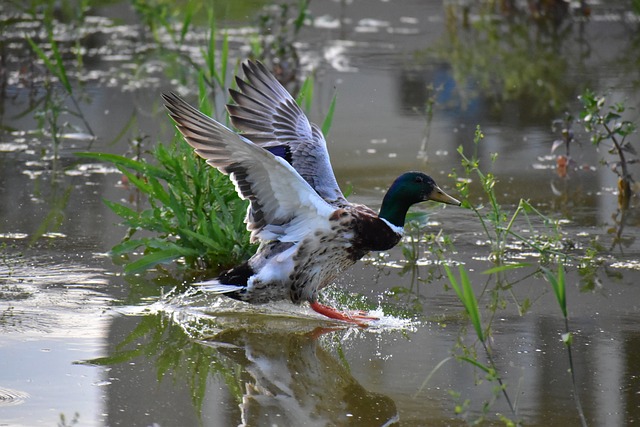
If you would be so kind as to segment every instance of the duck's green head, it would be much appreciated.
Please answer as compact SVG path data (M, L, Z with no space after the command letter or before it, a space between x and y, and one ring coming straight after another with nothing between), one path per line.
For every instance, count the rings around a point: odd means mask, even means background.
M445 193L435 182L430 176L420 172L406 172L397 178L393 183L387 192L383 200L379 215L394 225L401 227L404 225L406 214L409 208L414 204L425 201L431 200L447 204L460 205L461 202Z

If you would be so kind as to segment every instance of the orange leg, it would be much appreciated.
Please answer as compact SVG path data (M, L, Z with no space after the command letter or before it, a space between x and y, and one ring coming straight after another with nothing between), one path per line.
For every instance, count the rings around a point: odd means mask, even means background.
M320 303L316 301L310 302L310 307L316 312L329 318L343 321L356 324L361 327L367 327L368 325L367 321L378 320L378 318L366 315L366 313L361 311L353 312L343 312L329 306Z

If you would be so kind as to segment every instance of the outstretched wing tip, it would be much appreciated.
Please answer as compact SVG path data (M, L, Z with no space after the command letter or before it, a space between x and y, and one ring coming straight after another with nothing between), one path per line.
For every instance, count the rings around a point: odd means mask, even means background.
M170 91L162 94L167 109L177 128L198 156L202 157L209 165L230 176L239 196L251 202L247 218L247 227L251 232L251 241L262 240L266 236L277 238L288 238L286 228L281 225L302 217L309 221L319 214L328 216L328 206L303 179L293 167L267 150L257 145L201 112ZM277 231L282 227L281 235L273 232L271 224L278 224ZM312 206L301 206L314 199Z
M338 185L330 162L325 139L318 126L310 122L293 97L267 68L264 64L258 61L248 60L242 63L244 79L236 75L237 89L230 90L230 95L235 103L227 106L232 124L238 129L245 138L264 148L286 146L290 155L286 157L288 162L312 187L324 200L333 205L341 206L347 203Z

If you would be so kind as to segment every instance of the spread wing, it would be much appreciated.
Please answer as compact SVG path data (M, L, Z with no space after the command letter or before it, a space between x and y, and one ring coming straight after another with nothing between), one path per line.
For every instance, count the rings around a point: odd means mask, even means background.
M298 173L287 162L239 135L197 110L173 93L162 95L167 109L185 139L206 162L231 177L239 196L250 201L246 221L247 229L251 231L251 240L296 242L323 224L335 209L322 199Z
M321 131L316 125L311 123L292 97L287 91L266 68L262 63L249 61L243 64L245 80L235 77L240 91L230 90L231 96L236 103L227 106L233 125L241 131L243 136L258 145L287 160L295 169L325 201L337 207L344 207L347 203L335 179L325 141Z

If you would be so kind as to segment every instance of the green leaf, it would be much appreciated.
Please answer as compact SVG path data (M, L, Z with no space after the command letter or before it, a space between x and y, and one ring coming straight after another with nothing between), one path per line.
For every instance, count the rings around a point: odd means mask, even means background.
M460 284L452 272L449 266L445 264L444 266L446 273L453 288L468 314L479 340L483 342L485 339L482 327L478 304L472 289L471 284L465 269L462 265L459 266Z
M541 267L542 271L546 274L547 279L551 285L558 302L562 311L564 317L567 318L566 292L565 285L564 267L562 264L558 264L558 271L557 275L556 275L548 269L544 267Z
M151 175L164 180L171 180L173 176L166 170L143 161L139 161L115 154L105 153L83 152L77 152L73 154L78 157L89 158L114 164L116 166L124 167L145 175Z
M482 342L486 341L483 333L479 309L478 304L465 268L461 264L459 267L459 271L464 292L466 304L465 304L473 325L476 331L478 337Z
M132 239L124 240L118 244L112 247L110 253L112 256L116 256L131 252L138 248L147 244L149 239L144 238L142 239Z
M185 37L189 29L193 16L195 7L195 3L188 2L180 33L180 44L181 46L184 42Z
M171 203L169 195L165 189L155 177L149 175L148 182L153 192L153 196L158 200L164 205L171 208Z
M221 58L220 72L219 81L220 87L224 87L226 82L228 64L229 46L229 42L228 33L225 31L223 35Z
M139 218L140 214L136 211L128 207L118 203L104 199L103 202L115 213L126 220L135 220Z
M52 74L57 75L57 69L44 52L30 37L26 37L26 39L36 54L44 63L46 67Z
M189 236L194 239L199 241L205 245L210 247L217 251L223 251L222 245L216 241L206 236L187 229L181 229L178 231L182 234Z
M216 49L216 26L215 17L214 13L213 8L209 8L208 12L209 22L209 40L207 45L207 49L202 54L208 69L208 75L212 78L218 77L216 71L215 53Z
M314 79L313 74L309 74L305 79L302 85L298 95L296 98L296 102L307 114L311 110L311 106L313 98L314 86Z
M334 93L326 116L322 124L322 132L326 139L331 128L336 104L337 93Z
M58 70L57 75L65 89L70 95L72 92L72 87L68 79L66 70L56 42L53 36L53 29L50 25L49 30L49 39L51 46L53 54Z
M480 274L488 274L486 275L498 273L505 271L522 268L531 266L531 264L529 263L517 263L513 264L506 264L491 268L484 271Z
M489 367L479 362L475 359L465 356L457 356L458 359L461 360L465 361L477 367L482 370L486 373L488 374L492 374L493 370Z
M165 250L155 251L148 254L125 266L125 273L130 274L140 272L159 264L173 261L183 255L180 251L174 248Z

